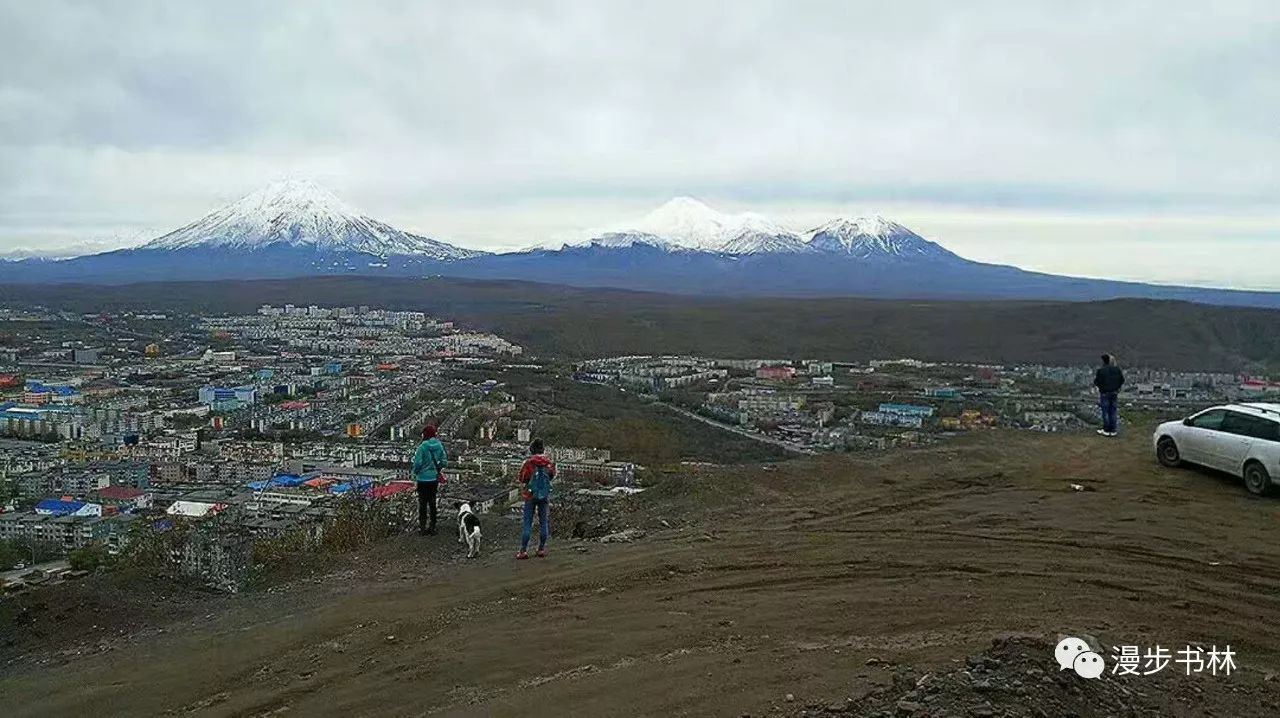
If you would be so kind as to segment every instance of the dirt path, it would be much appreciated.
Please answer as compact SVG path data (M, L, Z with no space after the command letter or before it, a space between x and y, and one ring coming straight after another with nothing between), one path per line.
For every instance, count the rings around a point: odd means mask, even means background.
M1280 708L1280 689L1265 677L1280 669L1280 499L1254 499L1227 478L1155 467L1141 431L1119 442L1084 436L994 434L872 460L821 457L788 463L766 477L721 476L690 479L686 501L724 494L705 521L650 533L641 543L615 545L559 543L549 559L513 562L507 546L495 547L480 561L419 570L412 555L317 589L324 598L263 611L233 610L209 621L54 668L25 670L0 682L8 715L392 715L584 715L588 716L785 714L886 690L912 676L953 669L1003 635L1024 635L1050 646L1059 633L1092 635L1103 645L1232 645L1240 669L1232 676L1103 677L1121 684L1136 716L1146 706L1162 715L1274 715ZM1052 656L1032 650L1016 664L1056 674ZM1113 708L1074 706L1079 715L1113 715ZM1090 695L1063 680L1064 701ZM649 519L669 515L657 495ZM720 481L714 492L695 484Z

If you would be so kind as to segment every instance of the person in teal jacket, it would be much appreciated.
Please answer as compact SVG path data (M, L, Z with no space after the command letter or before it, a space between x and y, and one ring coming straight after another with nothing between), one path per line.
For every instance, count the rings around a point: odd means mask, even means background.
M447 463L447 456L443 444L436 435L437 429L434 424L427 424L422 431L422 441L415 451L412 464L412 474L415 480L419 501L419 517L420 535L435 535L437 518L437 491L442 472Z

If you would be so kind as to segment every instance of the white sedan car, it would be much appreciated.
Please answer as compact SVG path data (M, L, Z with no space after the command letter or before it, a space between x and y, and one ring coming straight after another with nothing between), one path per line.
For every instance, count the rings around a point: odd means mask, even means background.
M1252 494L1263 495L1270 491L1274 481L1280 481L1280 404L1256 403L1241 403L1210 408L1182 420L1163 423L1157 427L1153 439L1157 459L1165 466L1177 466L1185 462L1227 472L1243 479L1246 487Z

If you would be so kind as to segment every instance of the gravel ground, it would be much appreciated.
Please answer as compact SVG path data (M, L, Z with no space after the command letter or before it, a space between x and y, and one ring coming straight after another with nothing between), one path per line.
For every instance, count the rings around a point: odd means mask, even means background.
M154 616L138 635L85 636L103 651L46 663L18 660L0 682L8 715L436 715L809 715L950 716L1277 715L1280 711L1280 629L1273 617L1280 609L1280 500L1254 498L1229 477L1155 466L1144 430L1114 441L1090 435L1038 435L992 432L933 447L864 459L817 457L786 462L770 473L747 467L699 469L611 507L608 530L641 529L613 542L556 536L550 558L512 561L514 523L494 516L482 558L463 560L450 540L398 539L336 572L272 591L220 600L200 618L179 617L161 634ZM1109 657L1111 645L1232 645L1239 668L1230 676L1184 675L1172 668L1153 676L1104 676L1092 682L1055 669L1053 646L1061 634L1090 637ZM46 645L23 655L49 656Z

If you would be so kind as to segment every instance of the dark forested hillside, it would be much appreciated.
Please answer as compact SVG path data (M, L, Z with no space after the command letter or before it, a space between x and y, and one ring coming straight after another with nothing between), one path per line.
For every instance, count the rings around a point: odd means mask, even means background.
M41 304L86 312L131 309L167 311L250 312L262 304L366 305L428 311L499 332L539 353L570 358L625 353L697 353L722 356L851 359L903 356L934 360L1090 364L1102 350L1117 353L1126 363L1181 369L1255 370L1280 367L1280 311L1145 300L1116 300L1097 302L977 302L849 299L704 298L506 281L334 277L313 279L161 283L114 286L64 285L0 285L0 303Z

